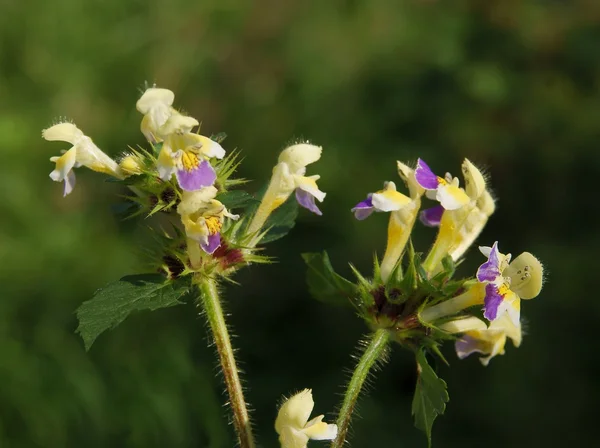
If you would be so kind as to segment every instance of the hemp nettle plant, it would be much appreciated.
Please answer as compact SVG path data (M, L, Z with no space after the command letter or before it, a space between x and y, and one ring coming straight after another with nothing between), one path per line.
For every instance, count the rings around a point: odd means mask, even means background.
M483 365L504 352L507 337L518 347L521 343L520 300L537 297L543 284L543 265L527 251L514 259L500 252L497 241L490 247L479 247L485 259L473 277L455 278L455 268L484 227L495 207L483 174L466 158L462 165L465 188L452 175L437 176L421 158L413 168L398 161L398 173L409 194L398 192L394 182L386 182L382 190L370 194L352 209L356 218L362 221L375 212L390 212L386 250L381 262L375 257L372 275L365 276L352 267L356 280L351 281L335 273L326 252L302 254L308 268L307 281L310 292L317 300L352 306L371 332L359 345L362 351L345 391L336 424L323 423L323 415L309 420L314 404L310 388L295 394L280 406L275 426L282 448L305 448L309 440L331 440L333 448L344 446L355 406L366 379L378 364L384 364L394 343L414 353L418 374L412 409L416 427L424 431L430 446L434 418L444 413L448 397L446 384L429 364L428 355L446 362L439 349L443 342L453 341L459 359L478 351ZM171 307L187 299L196 300L211 329L231 406L238 443L243 448L256 446L218 287L250 263L271 263L262 246L286 235L294 225L299 205L321 216L315 200L323 201L326 195L317 186L318 175L306 176L306 167L320 159L322 148L302 141L283 149L264 192L252 194L240 189L247 181L232 176L239 164L239 153L227 154L221 145L224 135L207 137L193 131L200 122L173 108L174 94L169 89L147 88L135 106L142 115L141 129L149 145L127 150L117 162L105 154L73 123L63 121L41 132L45 140L66 142L73 145L59 157L50 158L57 166L49 175L54 181L63 182L65 197L75 188L75 168L83 166L111 176L111 180L128 188L124 210L128 216L152 217L161 214L163 219L144 221L154 231L155 243L148 251L148 274L127 276L96 291L93 297L78 308L79 332L87 350L101 333L122 323L131 312ZM415 251L409 238L418 217L424 225L439 228L436 240L424 259ZM420 211L423 196L439 202L438 206Z

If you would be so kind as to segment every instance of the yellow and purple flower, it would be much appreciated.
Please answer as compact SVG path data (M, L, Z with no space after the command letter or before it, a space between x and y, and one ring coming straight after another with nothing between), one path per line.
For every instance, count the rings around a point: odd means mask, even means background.
M506 314L490 323L489 327L485 328L485 323L482 328L462 329L457 329L463 331L454 331L443 325L439 328L452 332L466 332L455 342L455 348L459 358L463 359L474 353L480 353L487 356L479 358L481 362L485 367L493 357L504 354L507 338L511 339L515 347L519 347L522 340L522 332L520 322L515 322Z
M216 172L209 162L210 158L222 159L225 155L225 151L220 144L207 137L191 132L194 127L200 125L196 119L174 112L160 128L160 134L164 136L164 141L157 162L159 177L164 180L168 180L175 174L181 188L186 191L193 191L213 185L216 179Z
M269 185L253 218L248 228L248 233L257 235L264 225L272 212L279 207L294 193L299 205L318 215L323 215L314 200L322 202L327 194L318 188L316 181L320 179L319 175L306 176L306 166L320 160L322 148L308 143L299 143L286 148L279 156L278 163L273 169L273 173ZM254 239L253 244L257 243L259 239Z
M64 196L69 195L75 186L76 180L74 169L83 166L97 172L105 173L117 178L124 178L117 163L94 144L91 138L85 135L75 124L68 122L62 122L42 131L42 136L45 140L52 141L61 141L69 143L73 146L64 152L62 156L52 157L50 160L56 164L55 168L50 174L51 179L58 182L64 182Z
M237 220L240 216L229 213L225 206L219 201L214 199L217 193L217 189L211 186L198 190L189 192L184 190L182 199L177 209L185 229L187 237L197 242L206 253L211 254L221 245L221 231L225 218Z
M356 219L363 220L370 216L374 212L390 212L397 211L410 204L412 199L397 191L395 183L390 181L385 183L383 189L376 192L368 194L367 198L359 203L353 208L351 210L354 214Z
M458 178L451 176L448 172L444 178L437 176L423 160L419 158L415 172L415 177L420 186L427 190L427 196L438 201L445 210L455 210L460 208L468 203L470 199L466 192L460 187ZM436 217L439 213L439 210L433 213Z
M484 315L489 321L494 321L505 314L508 314L514 324L518 325L520 318L520 299L531 299L537 296L541 290L543 281L543 268L540 262L530 253L524 252L511 262L511 254L506 255L499 252L497 241L491 247L480 247L480 251L489 259L479 267L476 277L478 281L485 284Z
M275 430L279 436L279 440L282 448L306 448L309 440L334 440L337 435L338 429L336 425L323 422L324 415L317 416L309 421L309 419L314 407L314 402L311 389L305 389L284 402L280 408L275 423Z

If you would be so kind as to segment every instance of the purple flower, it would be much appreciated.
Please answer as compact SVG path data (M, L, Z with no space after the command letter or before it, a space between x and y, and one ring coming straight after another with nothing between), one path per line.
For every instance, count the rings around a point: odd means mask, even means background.
M506 257L500 254L498 248L498 242L494 242L493 246L490 248L485 247L480 249L484 255L489 251L488 256L488 260L480 266L476 275L479 282L492 282L502 275L503 268L501 267L502 261Z
M369 194L366 199L360 202L353 208L351 210L354 214L356 219L363 220L370 216L375 210L372 201L372 194Z
M315 196L309 192L300 188L295 189L295 194L298 204L303 207L320 216L322 215L322 213L315 203Z
M207 160L200 161L194 154L181 156L184 161L182 168L176 171L177 180L182 189L188 191L195 191L208 186L212 186L216 180L216 172Z

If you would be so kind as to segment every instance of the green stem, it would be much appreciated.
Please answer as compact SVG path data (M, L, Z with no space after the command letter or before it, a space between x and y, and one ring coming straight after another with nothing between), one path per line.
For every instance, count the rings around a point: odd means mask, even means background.
M238 438L240 448L251 448L255 447L251 426L241 383L227 326L225 322L224 315L215 280L208 278L199 284L201 299L216 346L233 414L233 422Z
M372 368L376 363L385 361L386 350L389 340L389 332L384 329L377 329L371 336L358 362L347 387L337 421L338 430L338 434L335 440L331 443L331 448L339 448L343 447L345 442L354 409L361 390Z

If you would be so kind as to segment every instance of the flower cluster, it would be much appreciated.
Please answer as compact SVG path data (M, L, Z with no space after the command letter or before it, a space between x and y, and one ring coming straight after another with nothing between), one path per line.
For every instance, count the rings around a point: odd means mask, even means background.
M476 351L490 356L481 359L486 365L493 356L503 353L507 335L518 346L521 341L520 300L535 298L541 291L543 280L543 266L532 254L525 252L511 262L511 255L500 254L497 241L492 247L479 248L488 261L481 265L474 278L457 281L451 279L455 266L482 231L495 206L484 175L466 158L462 165L464 188L460 185L460 180L448 173L444 177L436 175L425 161L418 159L415 169L398 162L398 173L408 189L408 195L398 192L395 182L386 182L383 189L370 194L351 210L358 220L364 220L374 212L390 212L386 250L380 265L376 265L376 271L372 283L361 277L359 284L362 298L357 306L370 325L389 327L400 343L435 346L444 335L463 334L456 340L456 349L460 359ZM426 226L439 228L437 237L431 249L423 261L407 245L417 217ZM409 270L413 271L410 282L402 281L401 258L408 252ZM478 317L460 314L465 310L482 305L484 318L490 322L489 326ZM422 197L435 200L439 205L420 211Z
M57 165L50 175L53 180L64 182L64 196L70 194L75 186L74 168L82 166L107 174L129 187L132 193L129 197L134 213L152 215L160 211L178 217L178 226L182 231L169 235L169 250L160 257L163 261L168 258L168 272L190 273L211 270L217 265L223 274L234 266L267 259L256 254L254 248L266 235L273 224L268 219L294 192L298 204L317 214L322 214L314 200L323 201L325 194L317 186L318 175L306 176L306 166L320 160L322 148L302 141L283 150L273 171L273 176L259 205L253 206L255 198L251 195L228 191L230 187L244 182L230 178L238 164L235 154L227 155L218 138L201 135L198 131L200 121L174 108L175 94L168 89L151 87L144 91L136 104L137 110L142 114L141 131L150 145L150 151L142 148L128 150L115 161L101 150L74 123L62 122L42 131L43 138L51 141L58 140L70 143L72 147L59 156L50 159ZM246 209L243 216L230 212L231 207ZM231 224L239 219L239 225Z

